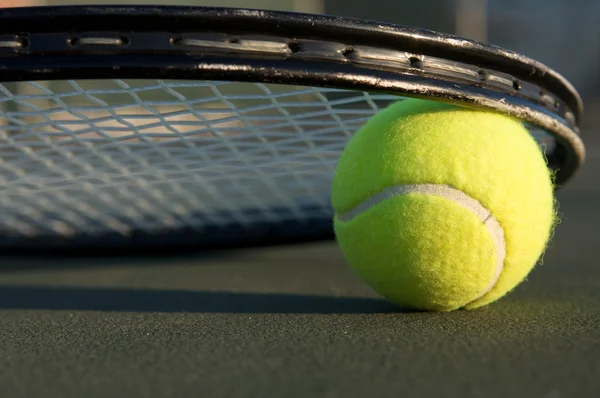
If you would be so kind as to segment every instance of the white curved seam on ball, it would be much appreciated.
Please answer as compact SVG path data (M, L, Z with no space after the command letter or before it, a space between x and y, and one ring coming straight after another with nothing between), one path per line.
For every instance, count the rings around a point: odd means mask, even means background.
M489 292L496 284L504 268L504 261L506 254L506 245L503 228L491 213L480 202L461 191L447 185L437 184L415 184L413 185L399 185L388 187L367 199L345 213L337 214L337 218L341 221L346 222L351 220L376 205L395 196L403 195L414 193L439 196L451 200L475 214L481 221L485 225L493 240L497 250L497 259L496 266L493 277L490 284L475 298L465 305L477 300Z

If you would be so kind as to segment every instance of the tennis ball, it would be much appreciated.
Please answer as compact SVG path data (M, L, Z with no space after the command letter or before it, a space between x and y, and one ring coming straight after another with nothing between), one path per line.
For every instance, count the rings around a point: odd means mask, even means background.
M338 163L332 185L332 204L335 211L334 226L337 241L351 268L379 294L403 307L426 310L447 311L462 308L473 309L494 301L506 294L526 277L543 253L554 226L554 203L552 179L542 151L522 123L508 116L422 100L405 100L393 104L370 119L349 142Z

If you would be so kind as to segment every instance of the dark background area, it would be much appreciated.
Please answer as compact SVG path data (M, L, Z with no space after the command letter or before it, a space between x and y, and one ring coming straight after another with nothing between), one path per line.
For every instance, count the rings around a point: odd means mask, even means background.
M540 60L569 78L584 96L587 108L583 131L588 153L587 162L577 177L558 193L562 221L543 262L514 293L483 309L442 314L400 311L379 298L349 271L335 244L328 242L295 246L164 256L106 257L2 257L0 264L0 395L4 397L337 397L499 397L580 398L600 396L600 275L598 253L600 142L597 137L598 58L600 3L584 0L491 0L487 2L485 40ZM328 0L325 4L315 1L190 1L186 4L257 7L322 12L394 22L450 32L470 30L470 25L457 26L457 1ZM473 35L482 35L481 24L473 22Z

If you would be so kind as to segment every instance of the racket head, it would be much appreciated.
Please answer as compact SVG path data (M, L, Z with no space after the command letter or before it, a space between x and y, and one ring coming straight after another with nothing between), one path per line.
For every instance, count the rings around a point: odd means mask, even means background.
M338 17L228 8L132 6L71 6L8 9L0 15L0 46L1 80L0 131L3 137L4 192L0 196L5 220L0 248L79 248L183 246L206 248L283 243L332 237L329 186L336 160L348 139L367 119L390 102L411 97L450 102L458 105L501 112L522 119L543 147L560 186L567 181L583 163L584 151L578 128L582 107L580 96L562 76L534 60L500 48L426 30ZM101 27L90 33L89 26Z

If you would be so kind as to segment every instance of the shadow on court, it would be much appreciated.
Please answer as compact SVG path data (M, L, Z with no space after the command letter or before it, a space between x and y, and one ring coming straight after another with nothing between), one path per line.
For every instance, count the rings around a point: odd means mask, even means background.
M110 252L105 251L103 255L97 255L95 252L87 255L82 252L72 252L52 255L47 253L24 255L0 255L0 273L5 273L43 269L77 269L101 267L106 268L121 266L131 266L142 267L163 264L167 261L173 262L178 261L193 261L195 266L214 261L221 261L229 259L235 259L238 254L235 250L225 251L217 251L181 250L174 249L147 253L142 253L138 251Z
M0 309L10 309L79 310L130 312L162 312L173 313L177 312L200 313L256 313L315 314L366 314L406 312L384 300L373 298L335 297L294 294L272 294L221 292L205 292L162 290L148 290L58 287L0 286Z

